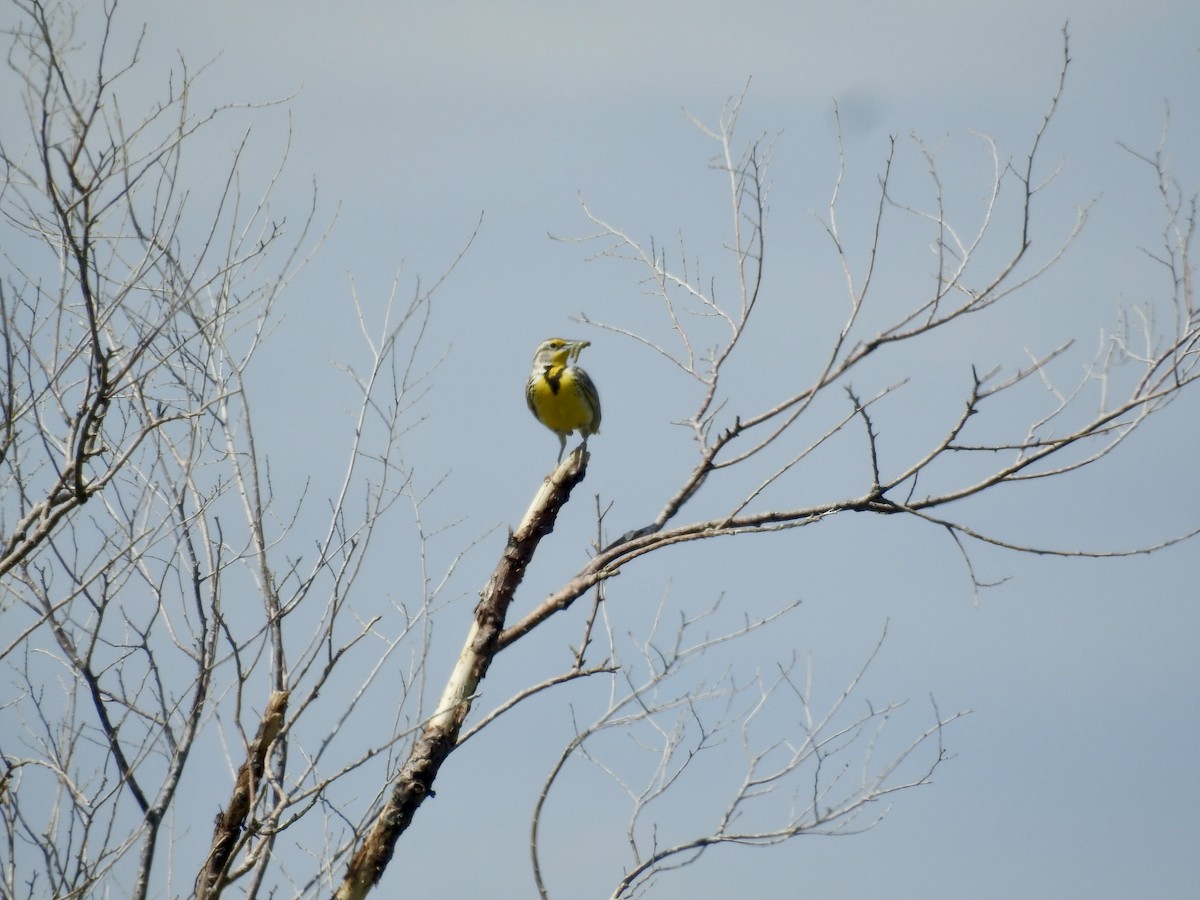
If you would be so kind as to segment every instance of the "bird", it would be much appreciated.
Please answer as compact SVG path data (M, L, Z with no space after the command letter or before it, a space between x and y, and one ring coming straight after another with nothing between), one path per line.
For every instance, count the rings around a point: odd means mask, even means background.
M569 363L577 359L581 351L591 344L587 341L573 341L560 338L550 338L540 343L534 356L531 373L526 386L526 399L530 410L538 421L557 435L560 441L559 462L565 450L567 436L576 431L581 435L585 446L588 436L600 432L601 408L598 392L591 378L583 369Z

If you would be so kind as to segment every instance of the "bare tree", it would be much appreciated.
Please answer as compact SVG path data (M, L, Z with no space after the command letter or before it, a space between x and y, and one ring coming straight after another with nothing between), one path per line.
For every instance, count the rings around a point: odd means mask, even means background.
M195 113L188 104L197 77L184 68L147 112L131 116L121 103L122 88L140 64L142 37L121 55L115 3L105 7L90 55L78 47L82 12L36 0L22 3L8 61L21 86L31 134L2 139L5 278L0 286L4 365L0 568L5 629L0 654L17 695L7 701L3 736L5 856L0 894L92 897L110 883L139 898L155 890L186 773L226 756L232 775L208 853L197 856L196 894L215 897L233 878L259 885L269 876L274 833L312 809L327 782L387 749L361 746L324 772L330 742L361 701L361 685L295 761L288 754L292 734L350 649L372 634L374 622L355 619L347 605L378 522L409 493L395 444L424 377L411 354L428 314L430 290L401 305L394 295L380 329L365 332L367 365L350 373L362 392L342 478L310 564L274 558L277 526L285 533L303 495L279 503L255 440L245 374L273 320L275 305L311 250L316 201L296 224L272 212L278 168L256 195L242 181L252 148L249 130L229 131L243 107ZM203 183L188 182L184 151L204 135L229 147L225 174ZM377 667L411 629L420 634L424 609L414 609L397 636L379 648Z
M988 531L957 512L959 501L1105 462L1115 447L1196 381L1200 330L1190 273L1196 204L1172 180L1161 154L1140 156L1153 170L1169 219L1160 254L1171 294L1156 310L1134 311L1079 381L1063 384L1055 364L1070 347L1049 348L1013 372L972 370L939 435L909 457L891 452L880 413L906 397L895 348L926 346L954 322L987 314L1051 268L1087 219L1034 260L1031 237L1047 175L1040 157L1070 63L1028 148L1012 161L985 142L993 188L970 232L950 216L935 153L917 144L917 158L930 174L928 197L905 201L894 194L895 141L884 163L869 245L858 255L839 222L843 171L835 183L824 225L845 280L844 315L823 354L746 388L729 374L756 357L751 330L770 298L766 273L770 141L739 142L740 98L704 133L718 149L714 167L728 185L729 254L713 274L586 211L600 258L633 264L662 315L657 331L590 322L637 343L694 384L697 404L684 420L697 447L654 519L611 538L607 511L599 508L595 554L555 591L512 622L508 614L525 572L588 467L587 450L572 452L538 490L488 580L449 678L431 667L430 633L461 556L440 573L426 566L423 497L398 446L433 368L418 353L439 280L400 303L397 284L380 325L355 295L366 364L346 368L359 396L336 489L321 502L319 537L296 551L290 526L313 510L305 488L280 491L254 433L250 362L275 321L276 305L314 244L315 202L296 226L271 212L276 175L252 195L241 177L251 145L247 131L232 140L225 178L192 188L183 151L240 114L234 106L196 115L187 104L194 77L187 69L148 112L130 118L121 105L121 84L139 63L141 39L119 58L114 3L90 52L76 47L77 20L68 8L22 0L8 66L20 79L31 133L2 139L4 240L0 542L1 659L15 695L4 702L0 735L0 896L180 893L179 869L198 896L216 897L235 881L244 893L363 896L378 882L451 753L530 698L569 683L603 684L604 702L581 714L538 796L530 832L534 879L543 898L555 892L545 867L547 806L569 764L587 763L617 784L628 801L627 864L615 864L611 897L632 897L719 844L774 845L808 833L846 833L872 826L891 794L927 783L944 758L943 729L960 715L937 710L898 743L882 732L899 701L852 707L874 651L829 707L819 706L801 656L730 668L717 682L695 676L696 661L733 652L793 616L797 603L781 597L773 613L709 632L714 608L675 622L662 610L647 633L626 644L609 580L638 559L679 544L792 530L858 511L935 524L961 551L970 585L981 588L970 551L978 541L1020 552L1078 556L1148 553L1172 541L1106 551L1045 546ZM481 685L494 659L587 597L576 646L562 671L477 714ZM423 587L386 623L354 613L368 570L396 553L378 549L380 524L406 510ZM934 252L932 288L901 308L879 280L877 263L895 222L925 230ZM719 812L662 843L656 826L720 746L737 746L741 777L710 790ZM787 486L833 440L856 445L866 465L852 493L797 506ZM635 775L611 759L610 736L629 738L652 762ZM348 739L347 724L390 715L386 735ZM176 823L212 815L214 779L223 797L211 836ZM733 502L715 497L716 483L737 485ZM276 845L282 833L305 854L286 853Z

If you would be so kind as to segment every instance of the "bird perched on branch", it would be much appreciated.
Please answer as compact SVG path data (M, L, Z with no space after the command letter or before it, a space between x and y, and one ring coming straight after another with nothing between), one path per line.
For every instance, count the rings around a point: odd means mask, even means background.
M595 385L584 370L572 364L582 350L591 344L587 341L570 341L559 338L552 338L542 342L535 353L531 373L526 386L526 397L529 408L539 422L558 435L560 442L559 462L565 450L567 436L576 431L582 436L585 447L588 436L599 432L601 417L600 401Z

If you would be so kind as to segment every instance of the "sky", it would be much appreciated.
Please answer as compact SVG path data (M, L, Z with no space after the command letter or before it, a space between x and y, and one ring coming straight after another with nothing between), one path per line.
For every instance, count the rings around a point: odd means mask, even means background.
M423 509L431 569L447 568L463 546L474 545L454 572L438 637L453 657L468 613L503 541L553 462L558 442L527 415L520 391L537 342L555 334L593 341L581 360L600 388L605 417L587 476L517 601L530 606L584 562L595 527L593 496L612 503L613 532L647 521L689 470L694 448L679 425L695 390L629 341L579 320L661 329L636 266L595 257L601 246L567 240L594 232L581 207L643 239L678 245L724 280L728 215L709 143L688 117L713 125L732 98L744 95L738 138L773 140L765 323L754 344L761 371L820 352L842 287L822 222L838 171L837 104L845 151L842 223L860 261L891 136L898 148L897 196L916 197L929 188L920 146L934 148L954 211L977 218L990 172L983 134L1018 160L1050 104L1062 62L1063 25L1069 22L1071 64L1061 108L1046 138L1046 171L1059 167L1034 234L1034 252L1051 252L1084 206L1090 220L1059 266L1015 301L1011 312L955 332L952 346L864 376L863 388L911 376L913 384L879 420L896 459L931 439L975 363L1012 368L1074 336L1079 344L1060 372L1081 372L1123 305L1163 298L1165 281L1142 249L1159 246L1164 223L1153 177L1121 144L1152 155L1170 118L1164 151L1189 195L1200 187L1200 8L1189 2L907 2L423 3L143 2L122 2L118 22L146 25L144 74L126 88L129 108L155 93L166 67L205 64L192 104L271 103L208 133L189 161L199 187L227 165L237 135L251 128L244 182L262 180L288 149L276 205L291 222L302 216L315 184L319 221L332 223L320 249L284 295L279 323L251 370L251 399L277 488L312 477L310 495L322 493L321 461L345 452L350 391L339 365L364 357L351 294L377 324L394 283L402 297L437 280L471 243L436 295L422 360L441 360L404 449L419 484L437 489ZM945 734L949 755L930 786L897 794L879 825L854 837L807 837L770 849L720 848L658 881L648 896L795 898L1179 898L1200 896L1200 661L1194 542L1145 557L1072 561L973 548L981 578L1004 582L975 596L959 552L943 533L892 517L845 516L795 532L661 555L615 580L608 601L619 633L644 634L654 605L696 613L721 596L725 622L803 601L757 650L765 662L795 653L812 662L817 696L834 697L887 631L861 702L909 701L895 718L896 739L928 725L930 696L942 711L971 710ZM385 877L380 896L534 896L524 842L535 793L589 695L552 693L454 756ZM1018 539L1103 550L1155 543L1197 526L1200 396L1172 404L1100 467L1062 481L1028 484L968 507L972 519ZM626 864L620 795L595 775L580 774L556 824L552 897L606 897ZM502 659L485 686L487 706L562 666L579 622L575 618L528 648L546 659ZM901 230L878 276L902 299L928 283L929 255ZM861 485L852 450L822 457L789 487L799 503L819 498L825 485ZM401 592L411 572L377 572L378 592ZM694 797L677 814L710 814ZM756 659L727 660L748 678Z

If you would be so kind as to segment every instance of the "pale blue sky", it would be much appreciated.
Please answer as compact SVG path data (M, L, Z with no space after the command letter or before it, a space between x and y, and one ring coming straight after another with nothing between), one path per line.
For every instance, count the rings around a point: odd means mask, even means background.
M961 385L969 360L1011 366L1076 334L1083 366L1121 304L1164 295L1164 282L1136 248L1157 243L1163 225L1150 174L1116 144L1154 151L1170 104L1169 158L1188 191L1200 186L1200 8L1189 2L678 3L170 3L123 3L123 22L147 21L145 90L178 50L194 65L212 59L193 104L292 99L238 121L254 123L249 182L276 159L290 118L292 148L279 204L298 216L314 179L323 216L338 215L326 245L284 298L284 320L255 365L260 446L271 451L276 491L313 473L309 496L322 496L321 461L344 450L348 386L332 363L361 353L351 321L350 280L377 315L398 271L405 292L440 275L484 216L475 245L438 295L427 345L429 358L448 353L406 452L424 485L448 479L424 512L428 527L459 523L430 546L435 569L471 540L519 518L558 446L526 413L520 390L536 342L557 332L594 341L583 359L604 398L604 432L592 441L592 468L522 592L526 607L562 581L586 557L596 493L614 504L615 532L651 517L689 466L690 442L671 422L687 411L687 385L644 386L665 373L651 357L570 317L636 324L644 298L636 269L587 259L596 248L548 239L590 232L577 201L640 237L686 235L690 249L717 270L727 222L709 146L680 112L685 108L709 123L750 78L741 137L775 134L768 298L791 311L760 352L777 360L820 346L821 304L841 301L819 224L837 170L832 101L841 103L847 148L846 227L862 238L890 133L899 135L906 168L897 188L917 190L925 173L907 135L945 146L946 181L965 210L982 198L987 172L971 131L993 135L1005 156L1022 152L1048 104L1061 62L1061 26L1070 19L1072 70L1044 162L1063 161L1037 240L1052 243L1078 207L1096 201L1090 225L1063 263L1011 316L963 332L944 358L914 361L914 405L898 404L888 422L894 447L923 439L921 394ZM880 826L855 838L805 838L771 850L718 848L692 867L662 879L649 896L703 898L1182 898L1200 896L1200 653L1195 543L1151 557L1112 561L1053 560L977 550L984 577L1012 577L974 602L959 556L946 536L905 521L844 517L816 528L663 557L620 576L609 597L620 631L636 630L664 591L678 608L697 610L725 590L727 609L764 611L783 597L805 602L763 654L811 653L818 683L839 690L887 626L890 634L863 694L876 702L912 698L896 737L924 725L929 694L943 710L974 710L945 736L952 756L931 786L900 795ZM380 896L533 897L524 842L535 789L565 739L572 693L546 696L452 759L385 877ZM1157 541L1197 525L1200 396L1173 405L1095 472L1002 493L973 513L1009 536L1101 550ZM606 897L625 864L620 806L597 781L583 782L556 827L564 849L551 885L562 898ZM457 570L439 639L452 649L503 538L492 531ZM564 664L574 623L539 641L547 663L502 656L486 685L487 707ZM927 277L928 259L899 256L886 264L901 297ZM220 171L230 147L215 142L191 162ZM402 592L406 576L379 571L378 592ZM862 475L831 460L830 482ZM305 428L308 456L294 453L295 427ZM820 486L796 485L800 502L814 499Z

